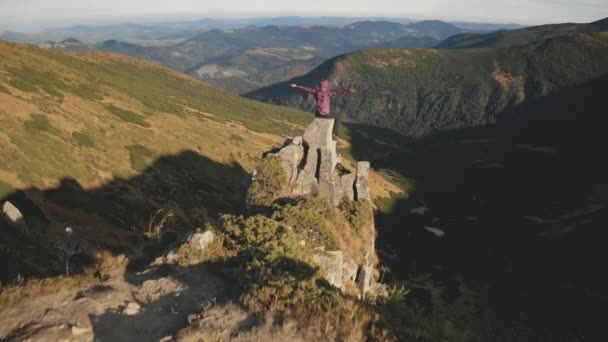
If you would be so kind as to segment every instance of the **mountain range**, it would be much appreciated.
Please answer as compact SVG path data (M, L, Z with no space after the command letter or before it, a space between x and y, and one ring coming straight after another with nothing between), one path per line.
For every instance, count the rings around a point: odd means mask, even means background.
M215 29L199 33L175 44L164 46L145 46L115 40L111 40L96 44L90 48L134 56L157 62L200 79L207 80L228 90L241 93L249 91L306 73L327 59L336 55L370 47L416 48L431 47L453 34L464 31L450 24L438 21L428 21L406 24L383 21L364 21L341 26L279 26L275 25L258 27L254 26L230 30ZM50 42L45 46L73 48L65 44ZM79 44L79 50L83 49L83 44Z
M440 131L495 123L508 113L510 109L527 101L601 77L608 72L608 65L604 61L608 47L606 32L567 34L558 26L551 39L536 40L507 48L482 48L454 50L436 49L405 50L399 49L369 49L333 58L306 75L245 94L250 98L312 111L313 105L306 94L286 86L291 83L313 86L328 78L336 88L358 88L358 94L335 99L333 108L351 121L395 129L411 137L423 137ZM588 32L605 30L604 26L595 23L584 26ZM526 29L536 33L537 28Z
M427 33L419 36L410 25L376 22L353 23L351 39L341 29L269 26L207 31L176 44L181 51L116 41L102 43L117 52L136 51L143 59L101 51L79 53L89 46L74 39L57 40L44 48L0 41L0 197L22 210L27 224L36 234L28 235L0 218L0 328L7 340L55 336L137 336L177 336L183 328L202 334L212 330L237 338L261 332L262 339L297 340L295 332L316 332L320 337L348 327L361 339L420 341L606 341L604 316L608 285L602 271L607 255L608 164L604 155L607 139L608 35L604 20L589 24L561 24L456 38L448 38L445 44L462 44L461 48L426 48L422 45L453 35L454 28L436 22L422 23ZM291 225L268 230L273 220L290 214L315 229L320 215L330 217L331 211L316 204L302 212L298 201L273 202L282 212L261 214L248 221L235 216L230 227L215 224L226 221L224 214L243 214L244 188L265 152L282 148L286 137L298 136L312 119L313 97L288 87L289 83L313 86L328 78L334 88L355 88L359 92L332 100L333 109L347 120L337 145L343 167L352 167L352 160L371 160L370 182L378 237L376 243L388 296L370 305L338 295L327 301L315 292L291 307L305 325L246 306L253 299L283 300L268 289L280 288L288 299L305 280L275 267L253 275L243 268L266 257L272 265L313 272L285 255L291 245L308 246L305 241L277 239L291 231ZM234 249L247 252L236 265L216 243L198 265L157 265L157 256L168 258L183 238L198 226L218 234L246 232ZM67 225L85 242L110 254L100 266L82 274L63 276L65 267L53 243L65 235ZM244 90L262 83L242 75L274 69L262 82L290 78L239 97L183 73L189 73L227 87ZM227 294L212 290L235 272L245 273L259 298L243 297L244 282L226 281ZM166 235L154 238L156 214L171 213ZM379 335L378 325L362 326L365 319L389 327L390 335ZM174 70L149 61L168 57ZM41 316L54 324L42 328L35 324ZM312 303L317 309L300 313L303 303ZM352 52L360 44L377 44L381 45ZM314 283L313 289L332 289L321 281ZM134 297L143 298L142 305L125 304ZM401 49L400 44L422 44L416 49ZM80 316L54 307L79 309ZM119 276L109 278L106 266ZM122 254L127 253L133 262L128 265ZM323 40L322 33L335 35Z

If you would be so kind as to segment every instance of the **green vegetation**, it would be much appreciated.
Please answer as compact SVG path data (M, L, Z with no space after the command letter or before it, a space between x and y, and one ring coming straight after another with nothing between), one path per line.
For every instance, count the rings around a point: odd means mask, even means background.
M112 105L110 105L105 108L116 116L127 122L141 126L147 128L152 126L147 122L143 116L128 110L123 109Z
M357 234L361 234L363 229L369 227L373 222L373 210L369 201L352 201L345 198L340 204L339 208L343 213L345 217L350 224L353 229Z
M1 199L13 192L15 190L11 185L0 180L0 199Z
M301 238L305 239L313 247L324 246L328 249L333 249L338 248L338 240L337 231L331 227L331 222L335 222L337 213L335 209L328 200L322 197L317 197L309 199L300 199L295 202L276 206L272 218L293 228Z
M84 147L93 147L95 146L95 142L93 138L89 135L85 133L81 132L74 132L73 131L72 136L76 141L79 146Z
M298 134L299 130L291 125L295 123L301 125L307 124L313 117L301 112L254 102L227 93L212 86L199 82L156 65L140 65L127 61L119 61L115 59L101 63L91 63L81 58L56 51L42 50L38 52L50 59L63 64L85 75L88 80L87 84L96 84L122 92L138 100L150 111L164 112L179 115L188 114L187 108L192 108L203 113L210 113L221 118L235 121L254 131L281 134Z
M19 79L14 79L10 80L10 83L13 87L25 92L33 92L37 91L38 88L34 85L28 82L23 81Z
M144 171L148 166L155 154L154 152L144 146L137 144L131 145L126 147L130 154L130 163L133 170L140 172Z
M98 89L94 86L90 84L84 84L72 83L61 78L57 72L43 71L28 66L21 68L12 68L8 69L14 77L10 82L15 88L28 92L35 92L39 87L49 95L63 99L63 92L74 94L88 100L95 100L103 98L98 93Z
M238 268L234 274L244 290L243 300L252 310L259 311L270 309L284 310L302 296L306 296L306 292L320 291L314 283L316 270L307 261L308 257L299 245L294 231L286 225L261 215L249 217L224 216L222 220L225 236L225 247L235 253L235 263Z
M252 180L252 183L249 189L249 202L255 206L268 206L279 197L287 181L287 177L281 163L280 159L275 157L270 158L264 158L256 168L257 173Z
M52 126L52 125L48 119L45 115L35 113L31 115L31 119L25 122L24 121L24 126L27 131L31 133L42 132L54 134L59 134L60 130Z
M548 94L595 79L607 73L608 37L602 34L588 34L575 36L562 36L507 49L427 50L369 49L337 57L323 64L305 76L294 79L293 83L313 85L325 78L340 80L339 88L358 88L358 94L336 98L332 102L333 110L342 113L353 121L368 125L390 128L412 137L422 137L448 130L492 124L523 101L537 99ZM279 84L251 92L248 97L274 103L278 103L305 110L313 110L307 94Z

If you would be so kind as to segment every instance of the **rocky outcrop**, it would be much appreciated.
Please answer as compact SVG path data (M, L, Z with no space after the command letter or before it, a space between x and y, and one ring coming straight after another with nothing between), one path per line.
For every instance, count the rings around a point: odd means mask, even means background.
M332 140L332 135L334 120L320 118L316 118L306 129L303 136L288 140L283 148L276 153L266 156L279 158L286 175L288 185L281 190L282 196L292 197L309 196L324 196L335 206L339 206L342 201L371 201L368 178L369 177L370 162L358 162L355 173L349 171L342 167L338 167L341 161L336 149L337 142ZM348 291L345 283L350 283L357 288L358 295L363 299L374 285L374 276L377 260L374 246L375 232L373 221L363 229L359 236L353 238L362 240L359 246L365 246L359 250L353 251L336 250L332 251L326 251L324 246L312 246L315 250L312 256L313 263L320 268L324 277L330 284L344 292ZM309 245L308 241L302 241L302 245ZM371 205L363 207L371 209ZM368 213L372 218L374 213Z
M22 232L29 235L29 229L20 210L16 207L9 201L5 201L2 206L2 213L6 220L11 224L17 228Z
M359 200L358 196L359 192L362 200L370 200L368 185L369 162L363 162L359 163L356 176L343 170L337 171L337 165L342 161L336 150L337 142L332 140L332 135L334 120L317 118L306 128L304 135L290 140L280 151L268 156L279 157L286 174L289 185L288 189L291 195L297 196L314 195L319 194L329 199L336 206L345 198L351 200Z

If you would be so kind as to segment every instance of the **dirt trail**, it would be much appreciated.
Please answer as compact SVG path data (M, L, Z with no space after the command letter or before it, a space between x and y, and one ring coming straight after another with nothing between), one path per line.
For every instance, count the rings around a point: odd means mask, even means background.
M0 313L0 341L158 341L164 338L171 340L183 329L189 326L189 315L200 313L202 309L222 294L222 280L201 268L183 269L167 266L161 266L138 274L126 273L102 282L92 283L66 288L59 288L44 295L33 298L25 298Z

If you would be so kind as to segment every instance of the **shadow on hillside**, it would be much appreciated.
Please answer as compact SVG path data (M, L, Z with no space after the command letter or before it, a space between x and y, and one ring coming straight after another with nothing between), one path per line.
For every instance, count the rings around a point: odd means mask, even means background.
M203 226L207 221L216 219L220 213L239 212L244 201L243 181L247 178L245 170L238 164L224 165L192 151L185 151L175 155L160 157L139 175L128 179L116 178L97 188L85 189L74 179L63 179L56 188L46 189L31 188L19 190L0 200L8 200L22 211L26 223L32 232L31 236L27 236L0 219L2 227L2 239L0 243L1 281L6 284L20 275L24 277L48 277L63 273L64 269L57 252L51 242L65 235L66 226L73 227L77 235L100 249L118 253L132 252L144 240L143 235L153 215L159 210L171 211L175 215L168 226L169 230L176 232Z
M236 281L227 281L243 275L234 276L243 268L237 268L243 261L236 258L184 267L165 265L150 269L144 274L127 274L126 280L132 284L137 285L142 293L135 293L135 298L142 302L142 310L138 315L129 316L121 311L125 308L111 309L97 315L89 315L93 330L95 341L145 341L158 340L169 335L175 339L178 332L191 325L208 336L202 340L227 340L236 334L248 332L259 326L263 319L255 314L248 311L244 305L234 300L243 296L243 287ZM282 258L279 263L293 264L293 269L289 272L298 281L308 280L318 270L301 261L289 258ZM167 282L176 282L182 286L181 290L163 292L167 287ZM146 290L152 289L152 297ZM212 312L215 308L219 311ZM329 283L324 285L330 287ZM274 318L280 320L278 316Z
M496 340L515 338L519 340L593 340L606 334L597 312L604 312L608 295L608 285L602 271L608 255L604 242L608 239L608 164L603 151L606 141L605 95L598 89L607 89L605 77L566 91L523 104L504 116L500 126L481 127L443 132L424 140L410 140L389 130L348 124L352 139L352 154L359 160L370 159L375 169L391 169L414 181L415 188L408 199L394 200L392 212L377 212L376 219L379 232L377 244L382 261L390 267L392 280L402 282L412 289L410 299L423 305L438 318L442 315L464 326L469 322L462 318L463 308L456 309L457 299L470 288L475 295L466 305L487 339ZM437 228L446 233L441 238L424 228ZM384 155L377 155L378 148L388 152Z

